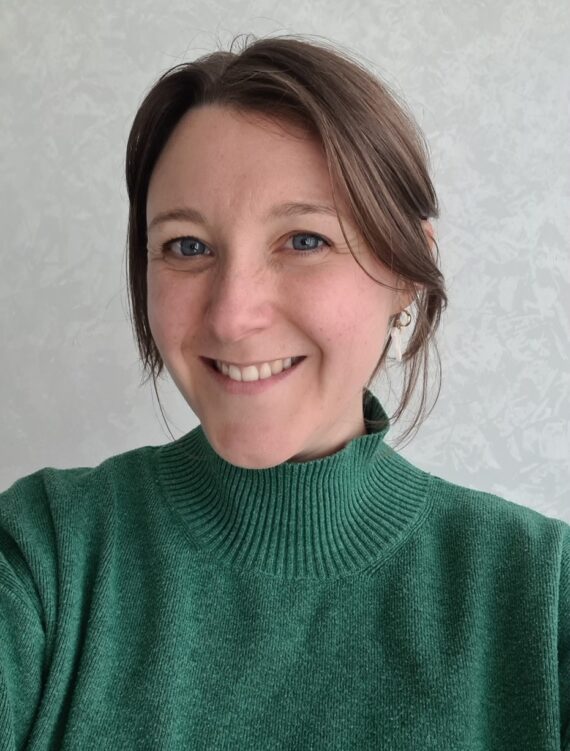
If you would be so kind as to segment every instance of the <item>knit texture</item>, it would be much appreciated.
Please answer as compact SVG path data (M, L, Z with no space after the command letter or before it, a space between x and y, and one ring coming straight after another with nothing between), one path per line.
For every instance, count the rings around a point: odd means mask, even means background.
M161 751L324 750L550 751L570 749L570 525L491 494L456 485L413 466L385 442L389 419L375 395L364 393L365 418L383 419L385 427L354 439L334 455L302 463L289 462L264 470L236 468L214 452L201 426L168 445L143 447L108 459L95 468L43 469L20 479L0 495L0 751L127 749Z

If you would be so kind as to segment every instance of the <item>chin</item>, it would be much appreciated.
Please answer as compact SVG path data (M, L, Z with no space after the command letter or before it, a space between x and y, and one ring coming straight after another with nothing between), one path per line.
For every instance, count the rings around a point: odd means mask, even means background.
M268 459L260 458L257 462L250 458L242 460L236 459L233 461L227 460L235 466L244 469L260 470L264 469L268 469L283 463L282 461L276 460L271 461Z
M287 457L275 456L268 455L267 452L261 452L257 456L250 451L246 454L242 451L237 451L233 452L229 450L223 452L218 450L214 447L217 453L226 461L235 466L245 469L267 469L278 465L288 460Z
M294 451L287 451L283 446L272 451L268 445L261 440L255 446L253 443L245 445L243 441L239 440L233 445L224 444L219 442L204 429L209 442L215 452L223 459L227 462L235 466L245 469L265 469L273 467L288 461L295 461L291 458Z

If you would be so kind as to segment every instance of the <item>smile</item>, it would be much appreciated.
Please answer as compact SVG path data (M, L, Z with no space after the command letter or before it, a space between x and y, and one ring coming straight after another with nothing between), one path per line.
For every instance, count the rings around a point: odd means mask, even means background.
M227 367L225 363L205 358L200 358L208 365L208 371L213 375L216 382L224 388L224 390L232 394L250 395L260 393L275 386L295 373L307 356L283 359L273 362L283 364L282 369L267 376L267 369L260 374L256 366L247 366L241 369L231 365ZM263 369L269 363L263 363L260 368ZM227 372L218 368L219 363ZM247 375L242 381L241 375ZM289 365L285 366L290 359Z
M240 366L233 363L229 363L216 360L215 363L217 370L235 381L250 382L267 379L288 369L304 358L300 357L286 358L244 366Z

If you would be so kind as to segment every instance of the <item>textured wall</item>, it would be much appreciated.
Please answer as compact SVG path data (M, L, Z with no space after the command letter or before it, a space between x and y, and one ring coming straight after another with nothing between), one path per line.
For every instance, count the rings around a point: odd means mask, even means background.
M408 100L431 145L434 182L442 203L436 229L451 301L439 335L444 380L437 405L414 441L401 452L421 467L457 483L486 490L570 522L569 332L570 254L567 239L570 215L569 126L570 14L566 0L471 0L411 3L335 1L333 14L329 3L277 4L270 2L168 2L97 0L93 2L4 0L0 7L1 215L3 238L0 284L2 364L0 382L2 398L0 488L41 466L90 466L117 452L170 440L149 385L139 387L140 371L127 317L124 252L127 206L123 175L124 150L132 118L145 91L164 69L225 44L239 31L263 35L290 32L321 35L354 51ZM162 388L163 402L175 438L195 426L196 419L168 379ZM389 411L396 404L377 385L376 391Z

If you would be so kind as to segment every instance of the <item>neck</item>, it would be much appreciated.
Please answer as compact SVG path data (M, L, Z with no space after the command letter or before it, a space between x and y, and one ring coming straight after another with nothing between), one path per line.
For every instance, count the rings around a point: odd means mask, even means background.
M407 528L418 521L424 502L428 476L399 456L384 440L389 425L387 416L376 397L367 391L363 396L364 428L370 431L352 439L336 453L304 462L290 461L265 469L248 469L229 464L214 451L200 426L179 440L161 447L157 453L158 471L168 499L184 517L194 543L209 558L234 567L286 578L334 578L358 573L387 556ZM367 425L369 419L382 421L385 426L380 429Z

